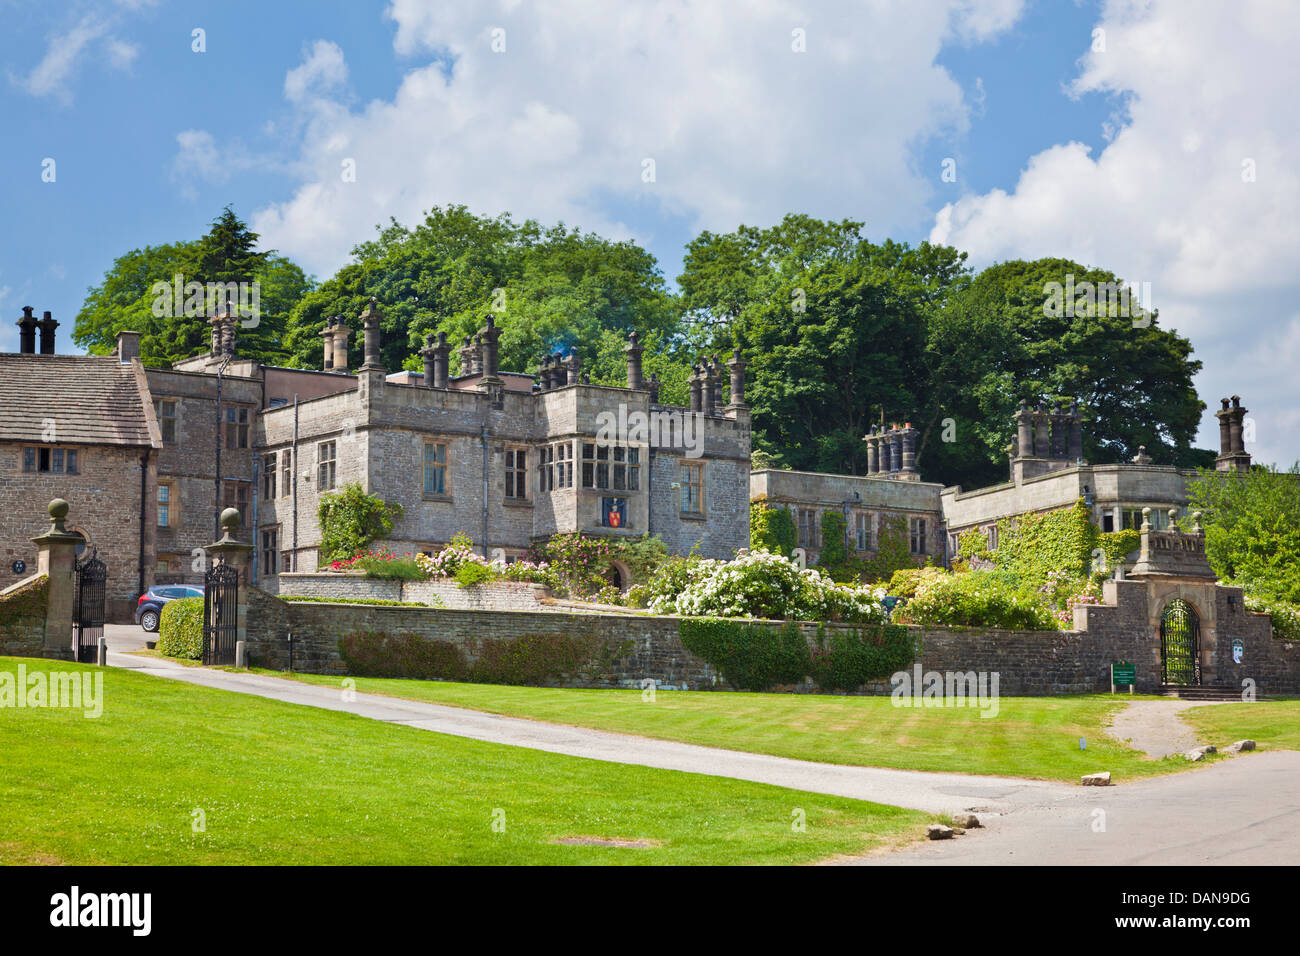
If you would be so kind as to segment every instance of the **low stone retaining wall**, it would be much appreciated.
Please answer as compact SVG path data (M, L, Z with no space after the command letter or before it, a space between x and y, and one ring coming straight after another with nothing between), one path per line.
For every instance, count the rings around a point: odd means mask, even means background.
M665 689L726 689L714 667L685 649L678 636L678 617L557 610L445 609L284 601L250 588L249 650L256 664L284 669L289 664L289 635L293 637L293 667L299 671L326 673L346 673L339 643L349 635L366 632L448 642L471 664L479 660L488 641L509 641L532 635L598 637L599 649L580 675L563 683L573 687L639 687L649 678ZM997 693L1008 696L1065 694L1109 691L1110 664L1123 660L1135 664L1138 692L1156 692L1162 679L1159 640L1151 628L1146 588L1134 582L1111 582L1106 590L1113 604L1078 608L1073 631L1029 631L963 628L910 628L920 648L911 670L944 674L998 674ZM1220 588L1221 611L1201 635L1204 681L1240 689L1243 678L1252 681L1259 695L1300 695L1300 644L1274 639L1267 616L1241 611L1239 589ZM894 689L887 680L860 687L858 694L890 694ZM1243 641L1242 663L1233 662L1232 645L1237 639ZM816 639L817 625L799 625L810 644ZM756 626L783 627L785 622L759 622ZM812 692L815 688L807 682L794 689Z
M525 582L495 581L460 589L454 580L403 581L369 578L357 573L314 573L290 572L265 579L264 588L270 594L356 600L372 600L418 602L451 609L525 610L537 609L541 599L549 596L549 590L543 585Z
M42 657L45 653L46 625L49 578L42 574L29 577L0 592L0 655L11 656ZM70 647L71 637L70 632L67 637Z

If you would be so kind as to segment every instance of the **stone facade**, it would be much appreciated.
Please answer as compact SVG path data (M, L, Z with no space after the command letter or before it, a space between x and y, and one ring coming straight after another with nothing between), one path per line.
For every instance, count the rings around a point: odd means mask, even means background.
M821 515L828 510L838 511L845 517L849 551L868 559L877 553L881 529L890 518L903 518L909 533L909 545L919 565L930 559L943 561L943 518L940 506L941 485L910 479L887 478L883 469L875 476L852 476L770 469L752 471L750 482L751 497L766 499L768 507L791 509L800 548L804 548L809 564L815 562L821 550Z

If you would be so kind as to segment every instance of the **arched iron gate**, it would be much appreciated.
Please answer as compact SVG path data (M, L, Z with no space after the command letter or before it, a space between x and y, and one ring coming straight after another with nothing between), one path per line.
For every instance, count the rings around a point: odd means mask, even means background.
M237 609L237 595L239 575L234 567L219 563L205 574L204 585L204 635L203 664L234 665L235 654L238 632Z
M74 630L74 650L77 661L84 663L97 663L99 639L103 636L105 617L107 566L92 552L86 559L75 563Z
M1167 604L1161 616L1160 632L1162 659L1163 683L1174 685L1199 685L1201 681L1201 670L1199 650L1199 619L1194 608L1184 600L1176 599Z

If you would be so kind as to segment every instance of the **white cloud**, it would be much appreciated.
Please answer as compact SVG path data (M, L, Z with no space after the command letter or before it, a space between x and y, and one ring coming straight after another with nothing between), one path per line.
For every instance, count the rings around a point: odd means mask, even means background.
M1197 382L1209 406L1200 444L1217 449L1217 426L1210 414L1220 396L1240 393L1257 420L1258 458L1290 462L1300 455L1300 421L1294 370L1300 360L1300 317L1293 311L1300 287L1295 261L1300 242L1300 187L1292 159L1300 150L1300 126L1292 103L1300 82L1300 59L1294 55L1294 37L1300 33L1300 7L1261 0L1225 5L1208 0L1115 0L1105 6L1098 26L1105 30L1105 52L1090 52L1091 37L1080 40L1080 67L1073 94L1116 93L1128 100L1107 144L1095 157L1080 143L1059 144L1030 158L1013 190L966 196L938 212L930 239L968 250L976 262L1058 255L1112 270L1128 280L1149 281L1162 324L1190 337L1205 367ZM1255 182L1243 181L1243 170L1253 165Z
M44 56L28 75L22 77L10 75L11 82L37 97L53 97L66 104L72 101L71 84L78 71L86 62L99 59L93 51L94 44L102 40L102 59L115 69L129 71L138 54L138 47L111 34L113 21L89 12L67 31L51 36Z
M218 140L207 130L189 129L176 134L178 150L171 163L170 177L180 188L182 195L192 199L198 195L197 183L222 184L229 181L234 174L250 169L271 168L275 165L271 159L254 155L237 139Z
M340 87L346 82L348 74L342 50L337 44L323 40L317 40L302 64L287 73L284 86L284 94L290 101L301 102L313 96L318 96Z
M395 51L413 62L393 97L351 110L337 92L347 69L336 45L318 42L286 79L285 90L299 122L298 187L292 198L255 212L252 225L267 241L325 276L342 264L350 247L391 215L409 224L433 204L464 203L481 214L509 212L627 236L622 210L649 204L654 215L676 217L694 229L772 223L793 208L824 217L865 219L874 236L925 225L940 170L918 171L911 160L919 143L967 127L968 106L958 85L934 60L945 38L986 39L1015 21L1019 1L929 0L908 4L759 0L746 4L699 4L670 0L652 5L552 0L530 4L393 0L386 15L396 24ZM342 181L343 163L355 161L356 182ZM794 30L805 30L806 52L794 52ZM642 182L646 159L654 160L655 182Z

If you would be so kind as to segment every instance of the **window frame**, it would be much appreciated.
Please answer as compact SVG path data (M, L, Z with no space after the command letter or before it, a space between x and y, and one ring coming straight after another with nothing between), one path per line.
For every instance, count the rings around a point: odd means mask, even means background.
M335 490L337 486L337 444L333 439L316 443L316 465L317 487L318 493L324 493ZM325 455L328 447L328 457ZM328 468L328 481L326 476Z
M450 441L427 439L422 444L421 488L423 497L427 500L442 500L450 497ZM430 475L437 476L441 474L441 482L434 481L434 489L430 490ZM437 456L441 448L441 459ZM434 456L430 457L431 448Z
M179 410L180 401L174 398L156 397L154 403L155 417L158 423L160 436L165 446L177 444ZM170 414L165 414L165 410L170 406ZM170 430L170 438L168 434Z
M507 501L518 502L525 502L529 500L528 491L528 472L529 450L526 446L508 445L504 450L504 496Z
M678 475L679 493L678 498L679 514L696 517L704 517L706 513L705 488L705 471L704 464L697 460L678 459ZM694 510L688 507L693 496L696 500ZM696 489L694 495L690 494L691 489Z
M277 488L279 464L279 457L277 452L271 452L263 454L263 499L269 502L277 499Z

